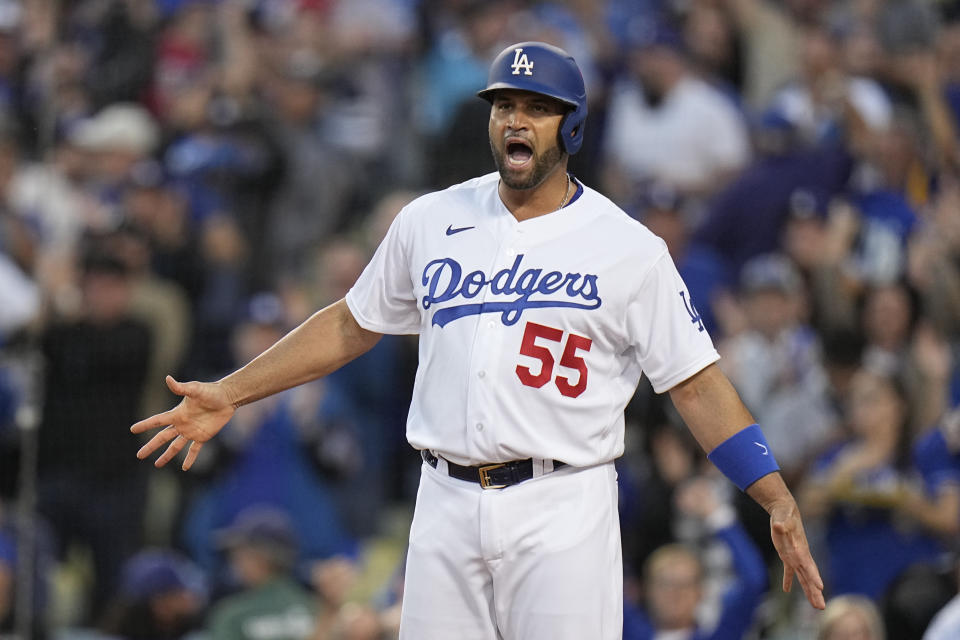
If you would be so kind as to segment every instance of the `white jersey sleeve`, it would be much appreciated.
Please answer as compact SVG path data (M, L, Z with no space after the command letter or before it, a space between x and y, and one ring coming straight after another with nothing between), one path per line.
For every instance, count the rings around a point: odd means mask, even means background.
M627 308L627 330L636 349L636 360L658 394L670 389L719 359L711 339L665 246L662 253L645 275Z
M356 282L346 295L346 302L355 319L363 328L381 333L398 334L419 334L421 317L418 309L409 267L405 220L410 212L405 208L395 219L373 257Z

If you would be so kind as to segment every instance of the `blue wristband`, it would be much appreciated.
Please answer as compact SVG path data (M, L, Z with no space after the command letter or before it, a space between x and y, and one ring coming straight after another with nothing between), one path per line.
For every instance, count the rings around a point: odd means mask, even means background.
M753 424L738 432L721 443L708 454L708 459L742 491L762 477L780 469L758 424Z

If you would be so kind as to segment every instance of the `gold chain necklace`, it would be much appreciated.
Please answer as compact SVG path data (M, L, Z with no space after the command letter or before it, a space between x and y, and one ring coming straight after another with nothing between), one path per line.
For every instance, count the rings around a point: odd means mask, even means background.
M570 189L571 183L571 179L569 173L567 173L566 176L567 181L566 182L565 194L557 210L562 209L567 203L569 196Z

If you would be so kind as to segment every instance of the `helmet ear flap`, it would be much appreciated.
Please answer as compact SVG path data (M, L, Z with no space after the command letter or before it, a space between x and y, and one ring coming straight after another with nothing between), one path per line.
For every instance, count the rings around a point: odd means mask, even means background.
M582 145L583 139L583 127L585 119L585 108L578 106L568 111L564 116L560 124L558 133L560 146L567 154L573 155L579 151Z
M558 145L564 152L569 154L567 148L565 131L566 129L566 125L569 119L569 112L563 116L563 117L558 128L557 135L557 141Z

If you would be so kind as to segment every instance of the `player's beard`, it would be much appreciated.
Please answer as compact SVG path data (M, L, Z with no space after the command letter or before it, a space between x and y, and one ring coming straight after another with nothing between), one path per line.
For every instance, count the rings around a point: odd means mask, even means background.
M491 138L490 144L494 161L503 183L510 188L518 190L527 190L535 188L541 184L563 159L564 153L558 145L553 146L539 155L533 152L533 168L525 180L506 164L506 144L499 150Z

